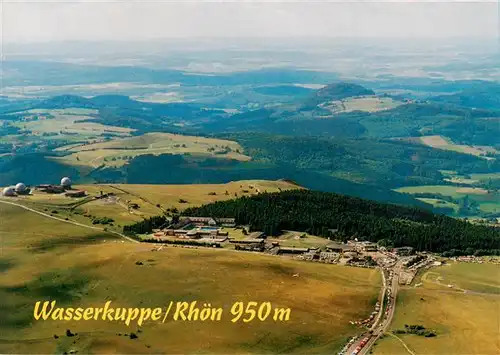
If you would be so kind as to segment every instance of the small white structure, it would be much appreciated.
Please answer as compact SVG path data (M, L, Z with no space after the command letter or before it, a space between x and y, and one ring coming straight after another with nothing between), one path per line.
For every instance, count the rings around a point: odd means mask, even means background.
M15 189L14 187L5 187L2 191L2 196L7 196L9 197L16 196Z
M26 192L26 185L23 183L21 182L15 185L15 192L17 193L21 193L21 194Z
M70 179L71 178L65 177L64 176L61 180L61 186L66 187L64 188L68 188L71 187L71 183L72 183Z

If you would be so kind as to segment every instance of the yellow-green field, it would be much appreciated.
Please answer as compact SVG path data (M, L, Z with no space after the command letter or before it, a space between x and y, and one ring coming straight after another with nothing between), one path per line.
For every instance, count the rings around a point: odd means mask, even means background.
M463 198L467 195L470 200L476 201L479 206L479 209L484 212L494 212L492 213L500 212L500 196L498 192L493 191L489 191L483 188L475 187L461 187L446 185L426 185L422 186L416 186L402 187L395 190L399 192L412 194L423 193L428 193L439 194L457 199ZM458 206L454 203L451 203L447 201L435 198L418 198L418 199L432 204L436 207L450 207L457 210Z
M203 155L245 161L251 158L241 153L243 149L238 143L227 140L190 136L178 135L166 133L150 133L141 136L118 139L105 142L101 142L76 146L62 147L58 150L63 150L72 153L64 157L57 159L67 164L89 166L96 167L104 165L114 167L122 166L135 157L140 155L149 154L157 155L166 154L186 154Z
M377 270L302 262L277 257L225 250L197 249L167 247L155 251L152 245L123 241L103 232L97 232L58 221L12 206L0 203L2 253L0 259L0 297L2 320L0 324L0 353L175 353L331 353L339 350L347 338L359 332L348 321L362 318L371 311L379 290L381 280ZM124 323L98 320L82 321L34 321L33 308L36 301L55 300L62 307L102 307L107 300L117 307L166 307L171 300L209 302L215 307L223 307L224 313L221 322L147 322L140 327L133 323L128 328ZM290 320L286 322L256 321L249 323L231 323L229 309L237 301L271 302L276 307L291 308ZM67 328L77 335L70 337L65 336ZM137 335L138 339L129 339L131 331Z
M470 195L483 196L488 195L488 191L486 189L473 187L460 187L445 185L425 185L421 186L416 186L404 187L396 189L396 191L401 192L413 194L416 193L426 193L424 192L440 194L453 197L462 197L466 195L472 196Z
M115 94L119 93L132 95L138 92L144 93L149 92L155 92L159 90L172 90L172 88L178 87L180 84L149 84L122 82L108 82L110 83L90 84L64 85L47 85L41 86L37 85L17 86L7 86L2 88L3 95L20 98L27 97L35 97L54 96L64 94L71 94L83 96L101 94L107 94L111 92Z
M471 178L476 180L483 181L488 181L489 179L493 180L497 180L500 179L500 173L485 173L483 174L471 174Z
M296 189L301 187L285 181L245 180L222 184L158 185L135 185L109 184L76 185L72 188L84 190L91 197L110 193L114 196L79 204L92 199L88 198L70 198L60 194L48 194L34 190L32 195L11 198L0 197L0 199L16 202L43 212L50 213L56 209L58 216L81 223L91 224L91 217L105 217L112 218L115 222L113 227L120 229L123 225L132 223L153 216L161 214L168 209L176 209L180 211L184 209L212 202L226 200L244 196L249 196L265 192L276 192L280 190ZM129 208L133 204L138 204L138 209ZM75 204L80 205L74 208Z
M420 142L425 145L435 148L440 149L453 151L483 157L487 159L491 159L493 158L484 156L488 153L498 154L497 150L492 147L484 146L472 146L455 144L445 137L437 135L434 136L428 136L420 137Z
M374 96L364 96L366 97L354 98L349 98L345 100L334 101L330 103L326 107L334 113L344 113L356 111L374 112L392 109L400 105L401 103L390 98L385 98Z
M449 182L457 184L462 184L473 185L479 182L479 180L469 179L470 178L456 177L451 177L447 178L444 178L443 181Z
M107 133L112 133L116 135L127 136L134 130L126 128L103 125L98 123L90 122L82 122L80 121L96 119L97 111L93 110L76 108L70 109L31 110L24 112L26 120L14 123L14 125L25 130L30 131L32 135L54 134L58 134L62 136L69 135L78 135L86 138L89 136L98 136Z
M306 233L289 231L276 238L268 238L269 241L274 241L279 242L281 246L287 247L308 248L323 247L331 243L331 241L327 239L311 235Z
M143 102L158 103L183 102L182 96L180 93L174 92L155 92L148 94L144 95L132 96L131 98L135 100Z
M154 204L158 203L166 207L174 207L180 210L190 207L212 202L230 199L237 197L255 195L253 194L268 192L275 192L282 190L296 189L300 187L286 181L248 180L243 180L221 184L210 184L172 185L125 185L115 184L111 185L125 190L134 195L137 195L150 201ZM179 202L180 198L187 202Z
M378 342L374 349L374 354L406 354L407 352L401 341L415 354L496 354L500 353L498 313L500 306L500 265L494 264L453 263L446 265L430 269L414 282L414 284L422 283L420 287L411 286L405 287L398 293L397 304L394 318L390 330L404 329L404 324L419 325L436 331L437 336L432 339L410 334L397 334L400 340L387 336Z

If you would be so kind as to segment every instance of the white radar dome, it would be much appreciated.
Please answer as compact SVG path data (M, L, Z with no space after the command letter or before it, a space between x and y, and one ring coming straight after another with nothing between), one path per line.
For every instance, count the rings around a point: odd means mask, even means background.
M16 184L15 189L16 192L23 193L26 191L26 186L25 184L20 182L21 183Z
M2 190L2 195L5 196L13 196L17 195L15 193L15 189L12 187L7 187Z
M66 177L65 177L61 179L61 186L66 187L67 187L71 186L71 182L70 178Z

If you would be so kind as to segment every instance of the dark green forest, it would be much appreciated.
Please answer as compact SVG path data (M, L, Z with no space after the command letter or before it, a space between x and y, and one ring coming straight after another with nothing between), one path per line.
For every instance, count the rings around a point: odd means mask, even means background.
M440 170L456 170L459 174L482 173L500 171L500 162L496 160L486 160L470 155L449 151L434 149L426 146L390 140L368 139L358 139L295 137L260 134L234 134L221 136L238 142L245 148L245 152L257 161L262 161L278 164L292 162L296 167L348 180L378 185L390 189L403 186L444 184Z

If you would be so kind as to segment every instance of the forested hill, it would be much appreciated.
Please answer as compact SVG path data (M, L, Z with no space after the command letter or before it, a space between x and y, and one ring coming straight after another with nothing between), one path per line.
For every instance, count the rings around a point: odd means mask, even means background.
M216 202L196 208L191 208L184 211L184 215L222 217L235 217L238 224L249 224L252 230L260 230L269 235L278 235L284 230L301 231L324 237L332 236L330 229L338 229L336 235L345 239L354 237L396 247L411 246L421 251L444 252L455 254L500 254L500 229L486 226L474 225L468 222L434 214L425 210L375 202L368 200L336 194L305 190L268 193L221 202Z
M375 95L375 92L362 86L361 85L343 82L339 82L328 85L316 91L312 96L307 102L307 106L313 106L330 101L339 100L351 97L363 96L368 95Z

